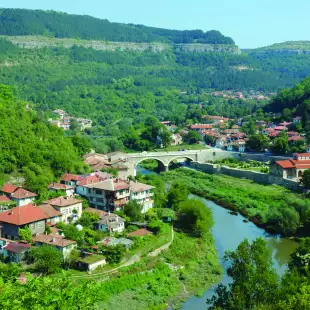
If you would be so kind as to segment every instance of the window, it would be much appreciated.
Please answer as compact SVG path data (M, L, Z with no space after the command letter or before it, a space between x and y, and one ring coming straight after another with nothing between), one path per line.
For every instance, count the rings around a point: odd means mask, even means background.
M39 227L43 227L44 226L44 222L42 221L40 222L38 222L37 225Z
M102 195L102 190L97 190L95 191L97 195Z

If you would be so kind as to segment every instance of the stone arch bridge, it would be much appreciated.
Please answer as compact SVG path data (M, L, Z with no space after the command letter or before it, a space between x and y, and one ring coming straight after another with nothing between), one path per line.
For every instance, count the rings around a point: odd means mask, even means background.
M204 150L187 150L183 151L161 152L151 152L133 153L127 154L129 161L134 163L135 167L141 162L145 160L152 159L158 161L159 171L168 171L170 163L175 160L180 159L186 159L197 162L202 163L209 159L213 151L209 149Z

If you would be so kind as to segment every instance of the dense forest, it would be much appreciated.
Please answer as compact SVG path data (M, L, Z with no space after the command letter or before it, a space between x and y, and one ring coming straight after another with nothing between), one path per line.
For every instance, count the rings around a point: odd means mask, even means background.
M84 152L82 144L79 148L73 145L78 145L78 137L74 138L65 138L62 130L56 127L49 125L40 119L40 115L33 111L29 103L14 99L12 90L6 86L0 85L0 137L1 141L0 146L0 182L3 182L9 174L13 179L10 181L25 179L25 185L30 189L39 193L43 197L47 190L46 186L66 171L78 172L82 173L87 171L88 168L84 165L79 155Z
M230 44L235 44L232 39L224 36L218 31L213 30L205 32L201 30L187 30L181 31L150 27L139 25L115 23L89 16L72 15L53 11L32 10L18 9L0 9L0 34L5 35L46 35L61 38L73 38L128 42L155 42L178 43Z

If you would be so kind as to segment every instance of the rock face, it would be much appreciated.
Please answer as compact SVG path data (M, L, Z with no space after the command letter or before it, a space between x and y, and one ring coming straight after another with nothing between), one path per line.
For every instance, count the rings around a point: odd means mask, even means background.
M181 52L216 52L223 53L236 54L240 54L241 52L239 48L237 46L233 45L229 45L211 44L175 44L174 47L176 51Z
M174 50L178 52L217 52L222 53L237 54L241 53L238 47L234 45L206 44L177 44L171 45L163 43L143 43L121 42L112 42L92 40L63 39L53 38L49 38L41 36L5 36L5 38L21 48L28 48L32 49L36 48L53 47L61 46L66 48L70 48L75 45L102 51L126 51L124 50L143 52L150 51L148 52L160 53L169 50Z

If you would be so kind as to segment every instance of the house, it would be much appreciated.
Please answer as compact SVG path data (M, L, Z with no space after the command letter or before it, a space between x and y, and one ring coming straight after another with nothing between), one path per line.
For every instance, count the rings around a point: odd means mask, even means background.
M117 215L109 212L104 212L104 214L103 214L98 222L94 224L95 228L95 229L100 230L106 232L110 232L111 234L116 233L120 233L124 231L125 227L125 223L124 219Z
M287 129L287 127L285 126L279 126L281 125L274 127L273 129L276 131L286 131Z
M96 269L105 265L106 265L106 261L105 257L101 255L97 255L92 253L87 253L87 255L83 254L86 256L78 259L77 264L76 263L78 269L85 271L90 271L90 272Z
M65 192L67 197L69 197L73 196L75 189L75 187L73 186L60 183L51 183L48 187L49 191L63 191Z
M2 254L5 260L5 262L8 262L19 263L25 260L26 253L28 252L31 247L29 244L21 243L17 242L13 242L10 240L2 238L0 238L0 254Z
M54 226L59 222L61 221L62 217L62 216L61 212L56 210L55 208L48 204L44 204L39 206L39 207L47 216L46 221L46 225L49 226Z
M76 184L76 193L81 196L83 197L87 197L88 195L87 191L88 191L87 187L84 186L86 185L95 184L100 182L113 176L109 174L105 174L108 176L106 178L102 177L101 177L97 174L93 174L88 176L87 176L80 181Z
M171 145L178 145L182 144L183 140L181 135L177 133L175 134L173 134L171 138L172 138Z
M39 233L43 233L45 230L45 222L48 217L42 210L40 207L35 206L31 204L13 208L0 214L0 237L3 237L7 239L15 240L19 240L19 228L29 227L33 235Z
M16 202L17 206L23 206L29 204L30 204L34 201L37 196L38 195L27 190L22 188L18 188L17 190L13 192L10 196L10 198Z
M216 141L216 145L214 145L218 148L219 148L223 149L224 147L227 143L227 137L225 136L221 136L217 138Z
M1 192L4 196L5 195L11 199L9 200L11 200L15 201L17 206L21 206L32 203L37 195L36 194L29 191L20 187L7 183L2 187Z
M135 200L140 204L142 205L142 213L146 213L149 209L153 208L154 203L153 198L154 195L152 191L155 187L135 181L130 181L129 185L130 193L130 200Z
M62 236L57 234L48 234L50 235L42 234L37 234L34 238L35 245L38 246L48 245L53 247L60 251L62 253L63 259L67 259L70 254L74 248L75 249L77 245L76 241L66 239Z
M69 223L73 223L79 219L81 217L82 213L82 200L77 199L72 197L65 197L61 196L53 199L50 199L44 203L49 204L54 208L61 213L61 221L67 224Z
M305 142L306 139L304 139L306 138L298 135L296 136L292 136L288 138L288 141L290 145L296 144L296 143L300 141Z
M298 153L294 155L294 158L286 160L280 160L273 163L270 167L270 174L278 176L285 178L296 179L301 178L305 170L310 169L310 153Z
M119 210L123 208L125 204L129 201L130 196L129 185L128 183L118 178L112 178L114 179L109 179L93 184L88 184L83 186L87 189L84 190L85 196L88 200L91 206L102 210L109 211Z
M227 151L233 151L234 150L234 146L233 148L234 144L232 143L233 142L227 144Z

